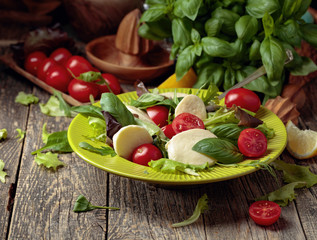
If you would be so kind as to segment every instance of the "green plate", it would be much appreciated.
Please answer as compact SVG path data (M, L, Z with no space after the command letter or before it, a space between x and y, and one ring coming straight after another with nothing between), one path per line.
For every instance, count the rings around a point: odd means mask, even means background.
M113 157L109 156L102 156L98 154L90 152L79 147L79 143L84 141L96 147L100 147L104 144L88 140L85 136L93 136L93 130L88 124L87 118L79 113L71 123L68 130L68 139L71 147L77 155L90 164L110 173L129 178L155 184L170 185L186 185L203 184L231 179L246 175L258 170L257 168L248 166L231 167L216 166L212 169L214 170L199 172L200 176L192 176L180 172L176 174L170 174L158 172L148 167L136 164L118 156ZM261 107L257 113L256 117L264 121L268 127L274 129L276 136L268 141L268 145L267 154L258 160L272 162L282 153L286 145L287 137L285 126L277 116L266 108ZM118 96L123 103L130 103L131 99L136 99L137 97L136 92L130 92L118 95ZM176 92L188 93L191 91L196 94L197 89L185 89L179 88ZM175 89L161 89L160 92L174 92ZM251 161L247 159L241 163L247 163ZM203 90L200 94L203 94Z

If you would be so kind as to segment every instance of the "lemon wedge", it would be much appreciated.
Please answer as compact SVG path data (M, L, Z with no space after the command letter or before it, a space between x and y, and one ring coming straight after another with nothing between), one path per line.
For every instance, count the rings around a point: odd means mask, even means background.
M313 157L317 155L317 132L312 130L302 130L297 127L292 121L288 121L286 125L287 137L287 149L290 153L293 156L298 159L305 159Z
M191 67L190 69L178 82L176 79L176 75L175 73L171 75L171 76L158 86L158 89L169 88L191 88L195 84L197 80L197 76L195 72Z

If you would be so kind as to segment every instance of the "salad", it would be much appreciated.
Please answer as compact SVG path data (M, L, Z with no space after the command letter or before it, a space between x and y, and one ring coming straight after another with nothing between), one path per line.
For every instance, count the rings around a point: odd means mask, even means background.
M143 87L137 87L138 98L123 103L115 94L105 92L100 99L100 106L92 106L98 114L90 115L88 119L90 126L96 129L94 139L103 139L114 152L109 151L109 154L117 155L135 163L151 167L157 171L175 173L179 171L192 175L199 175L199 171L211 170L215 164L228 165L236 164L247 158L257 159L265 154L267 146L267 139L274 138L274 130L269 128L260 120L256 118L256 113L248 110L249 106L254 109L254 101L260 106L257 95L252 92L239 94L233 93L226 96L225 103L218 100L218 89L213 86L205 90L187 94L174 92L161 93L156 89L149 91ZM81 143L80 147L96 152L91 147L87 147L87 143ZM228 107L224 104L230 105L232 95L237 95L235 103Z

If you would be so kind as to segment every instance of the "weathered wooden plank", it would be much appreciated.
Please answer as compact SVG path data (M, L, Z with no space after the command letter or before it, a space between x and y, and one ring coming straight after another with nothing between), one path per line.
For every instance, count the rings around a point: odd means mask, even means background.
M0 142L0 158L5 162L5 171L7 172L6 183L4 184L0 182L0 225L0 238L5 239L12 212L7 210L12 206L7 206L12 200L9 195L9 191L12 185L12 193L14 193L15 189L16 180L18 176L19 165L23 147L23 141L17 141L16 137L17 133L16 129L19 128L25 131L29 109L15 102L15 98L18 94L19 91L31 92L31 84L25 84L21 78L17 75L11 73L14 73L1 67L2 71L0 73L0 129L7 128L8 135L7 139Z
M30 110L27 127L27 134L23 151L13 211L13 214L10 226L9 239L101 239L105 238L105 234L104 230L106 225L104 218L96 218L97 214L105 216L106 211L104 210L88 213L83 213L79 214L72 211L74 203L79 194L83 194L95 204L105 205L107 201L107 190L106 186L107 178L107 174L87 164L74 154L60 154L59 158L67 165L60 168L55 172L38 165L34 162L34 157L31 152L43 146L41 138L43 124L47 122L47 128L48 132L62 131L67 129L72 119L61 117L50 117L41 113L38 105L33 105ZM41 102L47 102L49 95L41 89L34 87L35 95L39 97Z

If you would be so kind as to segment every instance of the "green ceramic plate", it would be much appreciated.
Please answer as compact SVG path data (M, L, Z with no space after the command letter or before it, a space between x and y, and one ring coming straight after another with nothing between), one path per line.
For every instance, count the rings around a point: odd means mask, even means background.
M80 114L78 114L71 123L68 130L68 138L70 145L76 154L88 163L108 172L114 174L124 177L156 184L169 185L186 185L203 184L213 182L222 181L239 177L256 171L257 169L253 167L228 167L216 166L213 170L200 172L200 176L193 176L181 173L173 174L169 174L158 172L148 167L136 164L118 156L113 157L107 156L103 156L90 152L79 147L79 143L84 141L96 147L100 147L104 144L98 143L88 140L85 136L93 136L93 130L88 124L87 118ZM268 141L268 145L267 154L259 159L262 161L269 159L268 162L272 162L274 160L281 154L285 147L287 138L285 126L277 116L266 108L261 107L257 113L257 117L265 122L267 126L274 129L276 136ZM136 92L127 92L118 96L122 102L129 103L133 99L137 98ZM177 92L188 93L190 89L177 89ZM161 89L160 92L174 92L174 89ZM198 89L192 89L192 93L196 93ZM243 163L251 162L249 160L245 160Z

